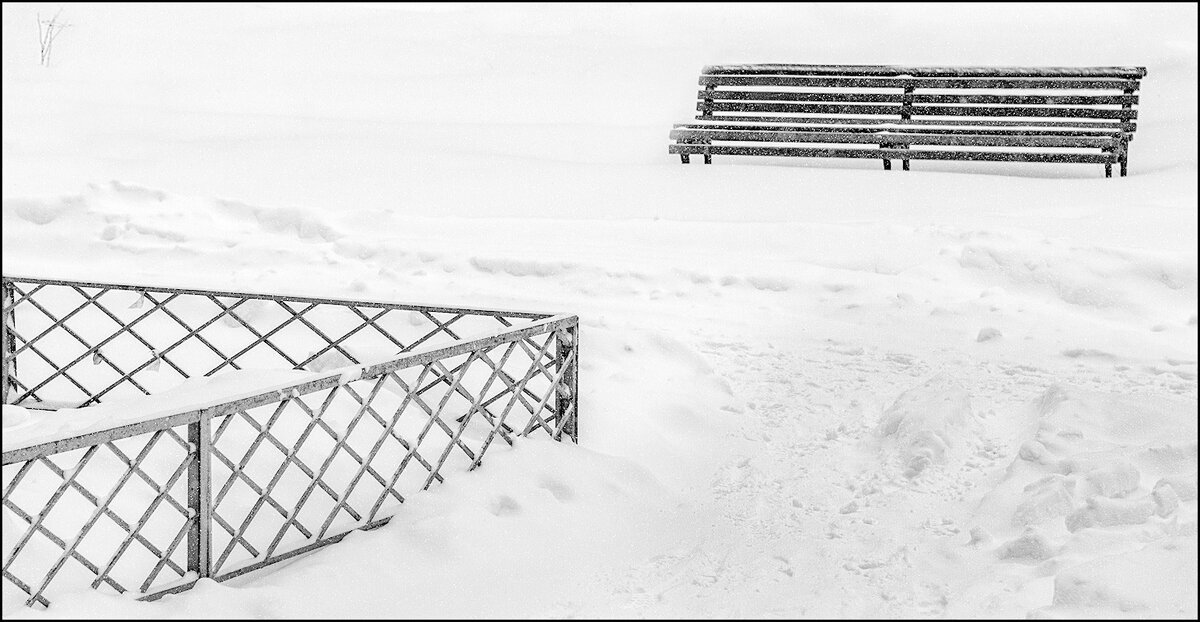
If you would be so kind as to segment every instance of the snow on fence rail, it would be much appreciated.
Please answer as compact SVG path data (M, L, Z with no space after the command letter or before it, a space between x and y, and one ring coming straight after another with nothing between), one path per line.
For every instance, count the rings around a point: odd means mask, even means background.
M151 599L186 589L204 576L221 581L340 540L349 532L384 525L407 496L455 471L473 470L496 438L512 445L514 437L541 434L577 441L577 316L10 277L3 277L3 402L27 407L28 422L4 430L4 589L20 589L27 604L48 605L52 595L88 586Z

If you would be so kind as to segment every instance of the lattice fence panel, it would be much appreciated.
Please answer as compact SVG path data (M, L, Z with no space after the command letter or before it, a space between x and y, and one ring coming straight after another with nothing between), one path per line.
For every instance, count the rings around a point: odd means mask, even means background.
M294 385L193 410L183 410L30 445L7 445L4 454L4 596L47 605L54 596L87 587L152 598L190 587L199 576L222 580L337 541L351 530L383 525L406 498L454 474L478 468L490 446L532 434L577 440L578 317L499 312L13 279L5 277L3 316L6 401L52 408L49 394L72 405L128 394L152 393L189 377L236 369L294 367L333 372Z
M223 417L213 425L213 573L217 575L268 562L301 548L391 515L407 497L444 479L448 474L477 468L489 446L497 440L511 444L514 436L541 430L561 438L562 424L554 397L563 377L555 371L556 334L549 333L529 339L519 339L354 381L304 395L282 395L280 400Z
M294 368L320 371L357 363L383 360L419 348L442 345L546 317L540 314L288 297L13 278L4 277L6 403L39 404L43 407L83 406L109 399L161 392L190 377L211 375L225 370Z
M186 440L186 427L163 430L4 466L4 586L6 602L18 587L28 603L47 604L54 595L90 587L117 593L142 593L184 578L187 566L186 535L196 519L187 507L188 471L197 453Z

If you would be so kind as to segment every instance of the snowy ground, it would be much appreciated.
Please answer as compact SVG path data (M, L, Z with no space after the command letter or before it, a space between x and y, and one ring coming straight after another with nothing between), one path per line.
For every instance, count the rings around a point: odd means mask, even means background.
M1196 617L1197 323L1196 6L951 7L753 6L348 8L65 6L71 27L56 43L53 67L38 67L33 15L56 6L4 4L3 257L6 274L570 311L582 317L580 446L531 441L490 453L486 467L413 497L392 524L251 577L144 604L85 590L41 612L11 607L6 585L5 617L831 616L850 617ZM670 123L688 120L700 65L745 62L1148 66L1129 178L1105 180L1100 166L918 162L910 173L877 171L878 162L746 159L683 167L665 154Z

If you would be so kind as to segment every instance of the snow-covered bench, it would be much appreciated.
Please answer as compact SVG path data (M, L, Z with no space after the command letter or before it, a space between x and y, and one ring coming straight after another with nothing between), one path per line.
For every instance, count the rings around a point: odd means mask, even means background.
M703 155L707 165L714 155L880 158L889 171L892 159L902 160L905 171L913 159L1091 163L1104 165L1107 177L1118 163L1122 177L1127 173L1128 146L1135 128L1138 81L1147 74L1145 67L904 67L900 66L755 64L706 66L700 75L696 122L674 125L669 152L688 164L690 154Z

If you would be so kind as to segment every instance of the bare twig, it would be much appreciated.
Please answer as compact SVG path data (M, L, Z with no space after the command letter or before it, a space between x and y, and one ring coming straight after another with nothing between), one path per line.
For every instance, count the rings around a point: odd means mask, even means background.
M40 56L40 63L44 66L49 66L53 42L64 29L71 25L64 23L59 23L58 19L61 14L62 10L61 7L51 20L42 20L39 12L37 15L37 22L39 34Z

